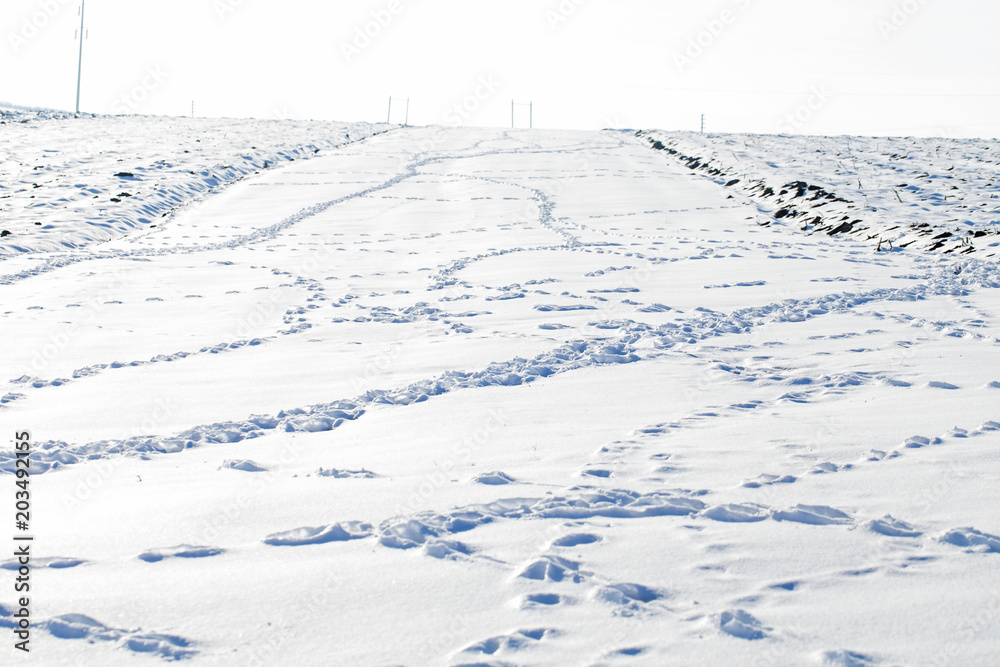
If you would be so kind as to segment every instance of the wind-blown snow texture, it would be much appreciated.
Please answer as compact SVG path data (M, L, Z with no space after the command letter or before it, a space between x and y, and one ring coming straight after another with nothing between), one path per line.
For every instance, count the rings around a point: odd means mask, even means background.
M567 132L68 117L21 113L0 127L5 146L2 273L4 359L0 411L7 428L33 432L34 647L18 664L108 665L181 661L192 664L619 665L708 664L802 665L991 664L1000 658L1000 497L1000 308L996 262L995 143L846 139L686 135L657 132ZM10 443L0 450L0 478L13 481ZM12 600L3 593L0 627L14 627ZM0 579L11 580L19 564L0 559ZM115 132L130 142L99 148Z

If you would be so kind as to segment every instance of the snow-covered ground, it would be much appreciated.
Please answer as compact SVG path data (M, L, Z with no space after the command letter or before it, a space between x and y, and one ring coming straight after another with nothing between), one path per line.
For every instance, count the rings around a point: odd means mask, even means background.
M850 234L873 245L879 252L906 248L994 258L1000 254L1000 141L984 139L969 140L857 137L833 137L674 133L640 132L657 150L666 150L689 167L729 188L734 188L762 206L762 211L796 223L806 233Z
M131 116L105 117L86 115L78 119L64 112L0 111L0 223L8 233L0 242L0 256L40 250L52 251L81 248L155 226L180 208L245 177L296 159L303 159L389 129L387 125L281 121L244 121Z
M367 138L241 178L152 224L123 224L98 237L95 222L134 219L105 213L60 214L53 194L43 201L49 235L32 235L23 191L3 219L12 234L1 267L4 428L32 432L33 651L24 657L5 639L3 658L27 665L135 665L177 660L204 665L993 665L1000 659L1000 273L981 236L967 255L883 244L860 235L803 230L804 216L774 215L796 192L769 195L725 183L739 176L688 168L696 140L718 148L736 138L637 133L420 128L344 126L331 136ZM118 164L148 183L160 158L199 174L211 164L236 164L248 144L277 153L283 130L268 124L269 143L234 122L233 141L192 157L158 143L159 124L169 124L178 146L218 141L226 122L150 119L145 141L103 157L87 143L130 120L93 118L0 126L0 141L20 142L19 164L60 165L45 177L113 192ZM758 137L758 149L738 153L750 180L804 181L845 199L843 161L821 153L798 170L801 140ZM937 177L987 144L954 142L934 160L935 143L919 142L920 168ZM905 208L891 208L901 223L948 223L898 187ZM0 626L12 626L14 560L2 559ZM964 160L966 204L994 201ZM876 210L855 216L873 227L892 193L865 189ZM997 222L980 205L969 229L994 233ZM20 189L30 176L4 166L4 193ZM0 504L14 511L14 477L6 473ZM0 469L15 468L10 440L0 452ZM320 146L305 123L293 143Z

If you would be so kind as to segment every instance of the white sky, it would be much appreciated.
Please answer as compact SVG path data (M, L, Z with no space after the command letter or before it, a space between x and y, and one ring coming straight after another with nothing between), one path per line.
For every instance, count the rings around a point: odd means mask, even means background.
M410 124L510 126L512 99L534 103L534 127L697 129L704 112L708 131L1000 137L1000 0L324 0L87 0L82 110L99 113L189 114L194 100L196 115L385 121L389 95L396 97L392 121L403 122L406 97L410 97ZM0 100L15 104L70 109L75 105L78 0L2 0L0 7ZM367 45L354 39L368 24L373 35ZM518 125L527 125L527 107L518 107ZM385 26L371 23L381 11Z

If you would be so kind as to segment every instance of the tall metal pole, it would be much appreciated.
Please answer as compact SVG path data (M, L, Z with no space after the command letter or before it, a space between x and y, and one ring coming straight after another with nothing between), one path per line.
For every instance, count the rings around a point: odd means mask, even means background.
M704 133L705 123L705 115L701 113L701 133Z
M533 128L533 102L529 102L529 129Z
M390 123L391 117L391 110L392 98L390 95L389 100L388 109L387 120L387 124Z
M78 78L76 96L75 114L79 114L80 110L81 78L82 80L82 59L84 35L85 0L81 0L80 15L81 19L80 23L79 36L80 41L79 45L78 68Z
M511 117L512 127L513 129L515 125L514 120L514 101L512 98L511 109Z
M408 127L408 114L409 110L410 98L407 98L406 103L406 108L404 120L404 127Z

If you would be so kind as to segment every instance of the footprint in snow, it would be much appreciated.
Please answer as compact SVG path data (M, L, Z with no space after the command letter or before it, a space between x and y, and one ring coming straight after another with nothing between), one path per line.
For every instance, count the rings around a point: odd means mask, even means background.
M740 639L749 640L757 640L765 638L767 630L760 621L746 611L738 609L724 612L718 617L718 626L721 632Z
M509 634L497 636L478 642L462 650L461 653L466 654L495 655L499 653L514 652L528 648L548 637L558 633L554 629L541 628L543 629L518 630Z
M505 473L498 471L482 473L474 477L473 481L480 484L497 486L515 483L515 479Z
M937 445L943 442L940 438L930 438L922 436L914 436L907 439L903 444L904 447L909 448L919 448L931 445Z
M595 477L604 479L608 479L614 477L613 471L607 469L593 468L591 469L587 469L580 471L579 476L584 477Z
M961 388L956 385L949 383L941 381L929 381L926 387L933 388L949 390L956 390Z
M438 539L430 539L423 544L422 551L426 555L434 558L441 559L455 560L473 554L473 549L462 543L457 541Z
M219 469L229 469L247 472L264 472L270 469L249 460L228 460L223 462Z
M796 590L800 586L802 582L792 581L775 584L768 587L771 589L775 589L788 591L792 591Z
M763 474L753 479L744 481L741 486L748 488L758 488L775 484L780 484L793 483L797 481L795 477L790 475L781 475Z
M321 477L331 477L337 479L359 478L366 479L375 478L380 476L366 469L356 470L339 469L333 468L329 469L319 468L316 474Z
M136 653L153 654L168 660L183 660L193 656L198 652L191 648L192 643L188 640L178 636L154 633L143 633L137 630L130 630L111 628L88 616L81 614L66 614L35 624L40 628L45 630L57 638L69 640L82 639L88 642L102 641ZM2 616L9 615L4 607L0 606L0 625L4 625Z
M821 664L827 667L872 667L881 662L874 657L852 651L840 650L835 651L827 651L822 653L818 656Z
M551 547L570 548L600 542L602 538L596 535L587 533L575 533L558 538L552 542Z
M556 556L544 556L531 562L524 567L517 577L534 580L560 582L565 580L580 584L585 578L579 569L580 563Z
M563 604L572 604L573 600L566 596L554 593L539 593L525 595L518 599L517 606L523 610L551 607Z
M623 656L624 657L635 657L641 655L647 651L647 647L629 647L616 650L608 654L607 657Z
M144 552L137 557L144 562L153 563L158 562L168 558L203 558L215 556L226 552L221 548L202 546L179 545L175 547L151 550Z
M747 504L730 504L712 507L703 512L703 516L712 520L723 522L736 523L746 523L763 521L771 516L771 510L763 506L749 503Z
M829 525L850 523L850 516L839 510L825 506L800 505L788 510L775 511L772 516L777 521L787 521L815 525Z
M647 604L665 597L665 593L656 589L639 584L631 583L621 583L604 586L600 586L592 590L590 594L592 599L617 606L617 613L623 615L630 615L643 610Z
M901 537L912 538L921 536L922 533L906 522L894 518L890 515L887 515L881 519L873 520L867 523L866 527L873 532L890 537Z
M372 525L360 522L345 522L326 526L312 527L303 527L272 534L263 540L264 544L275 546L297 546L321 544L338 541L347 541L369 537L372 533Z
M896 458L900 455L897 451L888 452L873 449L863 454L862 459L865 462L876 462Z
M615 441L609 445L603 446L594 452L594 458L618 458L638 448L639 443L633 441Z
M964 548L967 552L988 553L1000 553L1000 537L982 532L970 527L964 527L948 531L939 538L941 542Z
M808 472L808 474L816 474L835 473L841 470L848 470L853 467L851 464L839 465L829 462L823 462L812 467Z
M31 561L31 568L37 568L65 569L79 566L88 562L83 559L59 557L49 557L45 558L33 558ZM20 563L18 559L12 559L0 563L0 569L16 571L20 568Z

